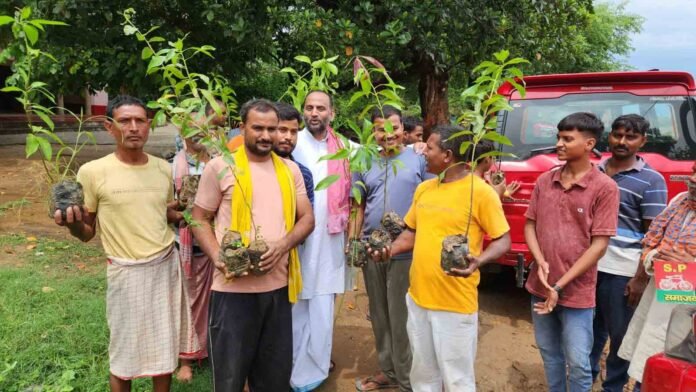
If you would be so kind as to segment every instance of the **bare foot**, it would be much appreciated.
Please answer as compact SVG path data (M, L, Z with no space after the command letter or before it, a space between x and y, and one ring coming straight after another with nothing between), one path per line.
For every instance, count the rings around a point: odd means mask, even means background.
M176 375L176 379L180 382L184 383L188 383L192 381L193 375L192 367L189 365L191 364L186 362L188 361L182 361L182 363Z

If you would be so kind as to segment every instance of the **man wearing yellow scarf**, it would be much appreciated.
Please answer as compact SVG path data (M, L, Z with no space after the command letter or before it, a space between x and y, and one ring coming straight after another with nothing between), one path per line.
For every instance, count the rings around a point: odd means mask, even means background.
M213 373L215 391L242 392L246 379L253 391L288 391L292 365L292 338L291 303L295 301L302 286L296 246L306 238L314 228L314 218L301 173L297 165L291 161L279 157L272 152L273 144L279 121L277 109L272 102L263 99L246 102L240 110L242 123L240 127L245 144L233 154L234 165L227 164L224 157L215 158L207 164L202 175L192 214L193 219L198 223L192 230L200 246L216 264L210 302L209 355ZM219 259L220 242L227 229L241 232L245 246L256 238L262 238L270 248L262 257L260 268L266 274L259 276L250 274L242 277L232 277Z

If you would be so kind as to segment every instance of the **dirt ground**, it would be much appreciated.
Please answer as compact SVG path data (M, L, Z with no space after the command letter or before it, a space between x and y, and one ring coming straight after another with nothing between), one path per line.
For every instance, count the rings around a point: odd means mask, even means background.
M544 374L540 356L534 342L529 306L529 296L525 291L514 287L513 274L502 274L493 282L480 290L480 318L476 376L479 391L518 391L533 392L545 390ZM0 222L0 233L17 232L59 238L68 238L67 232L54 224L47 214L46 200L47 190L42 181L42 170L40 162L23 160L23 146L0 146L0 206L7 202L26 199L29 203L11 211L6 211ZM366 320L367 296L359 278L359 289L337 300L337 311L333 350L333 358L336 364L336 369L319 389L323 392L340 392L355 391L354 378L372 374L378 369L370 323ZM112 152L113 147L106 145L95 149L91 148L81 157L84 161Z

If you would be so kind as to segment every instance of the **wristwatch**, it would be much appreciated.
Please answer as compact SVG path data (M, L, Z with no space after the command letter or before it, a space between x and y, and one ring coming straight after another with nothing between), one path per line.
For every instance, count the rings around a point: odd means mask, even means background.
M560 285L557 285L557 284L553 286L553 288L557 293L559 297L562 295L562 291L563 291L562 287L558 286Z

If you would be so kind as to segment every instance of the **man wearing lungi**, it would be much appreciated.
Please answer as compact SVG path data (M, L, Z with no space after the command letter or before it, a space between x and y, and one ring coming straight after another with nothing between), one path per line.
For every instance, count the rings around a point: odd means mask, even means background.
M138 98L122 95L109 101L104 126L116 141L116 152L85 164L77 172L77 179L84 189L84 206L72 206L66 209L65 218L59 209L53 215L57 224L68 227L72 235L85 242L93 238L98 226L103 247L108 258L106 311L110 334L109 354L110 360L110 388L114 392L130 391L132 378L152 377L154 392L170 391L171 375L177 367L179 355L196 353L200 348L192 333L190 311L177 251L174 245L174 233L168 223L176 213L167 207L173 196L171 181L171 170L167 162L144 152L143 148L148 139L150 124L144 104Z
M262 99L245 102L240 111L243 145L233 153L233 162L223 156L212 159L205 167L199 185L191 216L197 224L192 227L196 239L203 250L215 263L217 270L214 275L209 310L209 357L213 374L214 390L220 392L242 392L246 379L253 392L276 392L289 390L292 365L292 338L291 303L295 303L302 288L300 262L295 247L307 237L314 228L314 219L310 202L307 196L302 175L296 164L273 153L273 146L279 123L278 111L272 102ZM261 238L267 243L269 250L261 256L259 267L263 274L241 273L236 277L219 258L220 244L227 229L239 233L244 247Z

